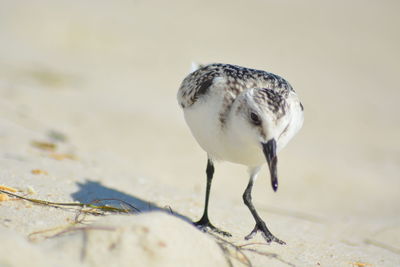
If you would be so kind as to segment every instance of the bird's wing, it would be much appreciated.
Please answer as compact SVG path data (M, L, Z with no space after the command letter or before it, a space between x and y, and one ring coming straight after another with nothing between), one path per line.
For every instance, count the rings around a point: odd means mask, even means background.
M182 108L186 108L192 105L201 97L207 94L210 88L216 81L217 76L222 78L218 80L219 84L218 88L225 90L231 94L234 98L244 90L251 88L266 88L275 90L283 95L289 94L289 91L293 90L289 83L284 79L277 75L260 70L246 68L234 65L217 63L204 66L189 74L183 81L178 92L178 101Z

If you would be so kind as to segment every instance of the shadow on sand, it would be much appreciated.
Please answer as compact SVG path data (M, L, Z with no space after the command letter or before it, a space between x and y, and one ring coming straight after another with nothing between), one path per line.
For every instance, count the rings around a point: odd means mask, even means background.
M162 211L178 217L190 223L193 223L189 218L174 211L168 206L162 208L153 203L125 193L118 190L107 187L103 185L99 182L87 180L85 182L81 183L78 182L79 190L71 195L74 200L83 203L90 203L97 200L101 200L101 203L116 207L120 207L121 203L125 202L132 206L136 209L141 212Z

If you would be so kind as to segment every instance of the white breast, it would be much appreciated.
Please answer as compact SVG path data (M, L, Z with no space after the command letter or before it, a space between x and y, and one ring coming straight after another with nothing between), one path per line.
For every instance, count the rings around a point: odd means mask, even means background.
M221 135L221 128L218 121L219 113L219 108L221 104L221 100L218 98L209 96L203 99L199 99L197 103L189 107L184 109L184 116L187 123L193 135L199 144L207 153L216 158L220 158L223 147L223 139Z
M199 144L209 155L213 160L221 160L241 164L248 166L258 166L266 162L262 151L261 145L257 146L252 140L241 134L235 134L232 129L222 128L219 119L219 114L222 100L214 95L200 100L200 102L188 108L184 108L184 117L193 135Z

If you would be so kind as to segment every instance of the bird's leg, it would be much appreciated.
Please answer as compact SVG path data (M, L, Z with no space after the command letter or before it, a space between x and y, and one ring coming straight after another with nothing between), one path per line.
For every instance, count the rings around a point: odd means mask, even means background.
M207 176L207 185L206 190L205 205L203 214L200 220L194 223L197 227L204 231L208 230L206 229L208 228L217 233L226 236L231 236L231 234L227 232L223 231L212 225L208 217L208 207L210 192L212 180L214 172L214 167L213 163L211 159L208 159L206 172Z
M243 195L243 199L245 204L249 209L253 216L256 222L256 224L254 228L250 234L245 237L246 240L253 238L255 234L259 231L260 231L265 240L269 243L273 241L274 242L276 242L280 244L286 244L285 242L277 238L270 232L265 223L258 214L252 202L252 198L251 193L254 181L255 178L257 174L252 173L249 183Z

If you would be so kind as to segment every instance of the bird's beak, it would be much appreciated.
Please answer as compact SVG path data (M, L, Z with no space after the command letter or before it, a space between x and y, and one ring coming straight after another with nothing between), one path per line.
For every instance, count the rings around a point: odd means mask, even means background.
M277 191L278 186L277 167L276 145L276 143L275 139L271 139L266 143L261 143L263 148L263 152L266 158L269 167L271 178L271 184L274 191Z

